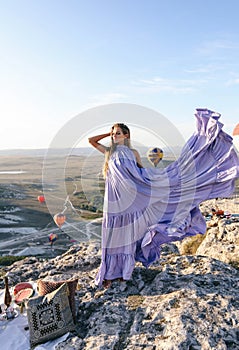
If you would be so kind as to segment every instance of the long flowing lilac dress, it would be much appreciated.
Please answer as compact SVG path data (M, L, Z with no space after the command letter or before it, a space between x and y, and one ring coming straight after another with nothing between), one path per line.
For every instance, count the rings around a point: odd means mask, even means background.
M237 155L233 147L232 138L222 130L223 125L218 120L221 115L206 109L197 109L195 114L197 122L196 131L185 145L179 158L174 162L164 169L146 168L138 168L133 151L126 146L118 146L110 158L105 187L104 210L102 229L102 259L99 271L96 277L96 284L100 286L104 280L112 280L118 278L130 280L136 261L140 261L143 265L147 267L160 257L160 246L165 243L181 240L186 237L206 233L206 223L199 209L199 204L204 200L231 195L234 190L234 183L239 174L239 163Z

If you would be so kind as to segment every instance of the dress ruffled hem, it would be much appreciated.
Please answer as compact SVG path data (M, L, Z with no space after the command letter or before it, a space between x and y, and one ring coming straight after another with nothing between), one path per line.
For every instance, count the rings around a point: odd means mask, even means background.
M111 255L106 252L104 261L102 260L99 271L96 277L96 285L101 286L104 280L113 280L121 278L124 280L130 280L133 270L135 266L135 259L134 254L128 254L120 253Z

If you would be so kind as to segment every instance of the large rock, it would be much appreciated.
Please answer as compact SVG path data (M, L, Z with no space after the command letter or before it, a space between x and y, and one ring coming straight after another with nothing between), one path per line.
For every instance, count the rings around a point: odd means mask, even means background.
M79 309L79 334L83 341L81 349L157 349L165 350L170 349L236 349L239 345L239 332L238 328L239 320L238 300L239 275L237 270L219 261L199 256L168 257L160 264L155 264L149 271L137 266L134 272L132 281L125 284L115 282L110 290L90 292L82 291Z
M218 226L208 229L208 231L205 238L197 249L196 254L209 256L227 263L231 263L239 266L239 223L232 223L228 224L227 220L223 219L218 221Z
M236 217L229 218L213 216L211 221L207 221L207 232L203 235L198 235L194 237L189 237L180 242L175 242L180 254L186 254L190 253L199 255L203 255L220 260L224 262L229 263L239 268L239 219ZM239 213L239 204L233 199L219 199L217 200L210 200L203 202L200 206L201 212L206 216L210 214L212 208L222 209L223 210L233 214Z
M178 349L205 350L212 349L216 350L239 349L239 343L239 274L238 270L223 262L204 256L179 256L172 246L159 262L155 263L150 269L146 269L137 264L133 273L131 281L125 282L114 281L109 289L95 288L94 280L100 261L100 246L96 243L83 243L73 247L66 253L54 259L41 262L34 258L28 258L7 268L11 283L41 278L57 280L73 277L79 277L79 283L76 298L78 314L77 319L77 334L73 334L64 342L58 345L57 349L97 350L146 349L171 350Z
M185 239L181 242L176 242L175 244L178 248L180 254L187 254L191 252L198 255L203 255L220 260L224 262L229 263L239 268L239 222L231 222L226 219L219 219L215 227L208 227L207 232L203 235L199 235L194 237L190 237Z

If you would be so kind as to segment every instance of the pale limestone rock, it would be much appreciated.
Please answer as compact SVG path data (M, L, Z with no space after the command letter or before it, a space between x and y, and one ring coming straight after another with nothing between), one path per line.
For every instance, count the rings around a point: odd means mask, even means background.
M175 252L166 254L167 249L165 247L161 260L155 263L148 269L143 268L140 264L136 265L131 281L123 282L115 281L109 289L95 288L94 279L100 263L100 246L93 243L82 243L73 247L63 255L53 259L40 262L36 259L26 259L5 269L12 277L11 282L18 281L36 280L42 277L53 280L60 280L78 277L79 281L76 294L77 316L77 334L72 333L66 341L58 345L57 350L139 350L143 349L158 350L233 350L239 348L239 271L228 264L210 257L198 255L192 256L179 256L173 246L169 250ZM213 230L212 238L209 244L213 244L217 237L217 231ZM229 232L230 242L234 237L234 230L231 226ZM224 242L226 235L220 239Z
M237 263L238 265L239 259L239 223L224 224L226 223L221 221L219 227L209 228L205 238L197 249L196 254L200 255L204 255L215 258L227 263Z

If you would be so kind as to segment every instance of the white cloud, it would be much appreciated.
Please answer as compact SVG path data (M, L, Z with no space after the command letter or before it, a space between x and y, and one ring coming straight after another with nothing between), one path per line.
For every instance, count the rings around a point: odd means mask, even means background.
M216 51L220 51L231 50L239 49L239 45L236 41L236 43L229 40L223 39L214 39L216 40L212 40L204 42L201 46L197 48L197 52L201 53L199 54L208 55L215 54Z
M105 94L100 94L92 96L91 101L93 102L89 102L87 105L87 108L95 107L96 106L103 105L107 104L114 103L118 102L127 97L125 94L119 93L107 93Z
M221 65L213 63L214 64L208 64L196 66L195 68L184 69L186 73L199 74L209 74L214 72L223 70L225 68L224 65Z
M239 84L239 78L233 78L235 79L231 79L227 81L226 86L230 86L237 85Z
M89 109L94 108L103 105L105 105L119 102L123 102L121 101L125 99L128 97L124 94L120 93L115 93L111 92L113 93L98 94L94 95L88 97L88 102L82 104L80 109L78 109L77 114L84 112Z
M159 77L154 77L150 79L140 79L132 82L132 85L139 87L137 88L155 92L166 91L174 93L186 93L193 92L197 89L199 85L203 84L207 81L206 80L198 79L194 80L188 79L167 79Z

